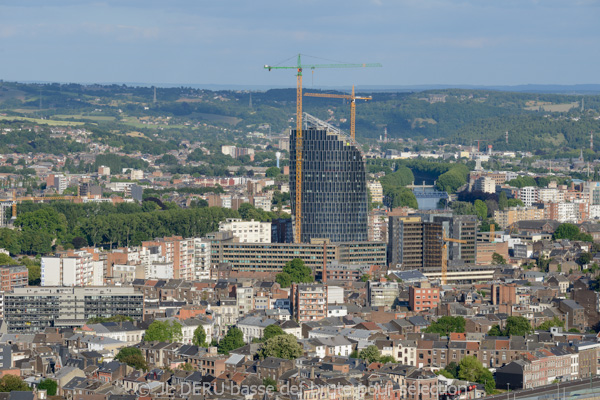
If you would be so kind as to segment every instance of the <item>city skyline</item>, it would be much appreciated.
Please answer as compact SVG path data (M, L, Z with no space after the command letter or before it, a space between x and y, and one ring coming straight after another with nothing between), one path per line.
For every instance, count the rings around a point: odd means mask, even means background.
M10 61L0 66L0 78L4 80L97 83L110 82L134 82L147 83L294 86L293 74L269 74L262 68L264 64L276 64L301 53L342 62L381 62L385 68L375 71L362 70L354 71L320 70L306 76L307 86L351 86L440 84L454 85L583 84L598 83L594 67L600 60L598 53L591 50L599 35L595 28L600 4L597 0L565 1L466 1L390 2L385 0L317 3L312 1L297 1L283 4L271 1L215 3L183 1L164 3L158 1L88 2L61 0L49 4L36 0L0 5L0 57ZM306 62L329 62L316 58L305 57Z

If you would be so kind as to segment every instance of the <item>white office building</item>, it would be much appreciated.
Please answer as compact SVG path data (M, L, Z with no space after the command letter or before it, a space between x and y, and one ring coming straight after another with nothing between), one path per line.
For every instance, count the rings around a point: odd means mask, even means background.
M232 231L234 237L237 237L241 243L271 243L271 222L263 222L251 220L249 221L244 221L240 219L231 218L219 224L219 231Z

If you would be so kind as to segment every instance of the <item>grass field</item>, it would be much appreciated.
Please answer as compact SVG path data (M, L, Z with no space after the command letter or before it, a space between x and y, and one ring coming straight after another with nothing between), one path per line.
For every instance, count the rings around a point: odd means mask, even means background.
M37 124L44 125L43 124L51 126L75 126L84 125L83 122L70 121L50 120L34 118L21 117L15 116L0 116L0 120L17 121L23 121L32 122Z
M580 103L578 102L567 103L559 104L551 104L547 102L536 102L530 101L525 108L526 110L535 111L540 110L550 112L567 112L573 108L580 107Z
M116 117L110 116L95 116L73 115L54 115L55 118L59 118L60 119L65 118L81 119L95 121L114 121Z

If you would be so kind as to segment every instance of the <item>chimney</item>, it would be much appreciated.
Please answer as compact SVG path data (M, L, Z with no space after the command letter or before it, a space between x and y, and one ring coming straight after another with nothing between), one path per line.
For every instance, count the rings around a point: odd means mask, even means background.
M311 367L310 374L310 379L314 379L315 377L315 368L313 367Z

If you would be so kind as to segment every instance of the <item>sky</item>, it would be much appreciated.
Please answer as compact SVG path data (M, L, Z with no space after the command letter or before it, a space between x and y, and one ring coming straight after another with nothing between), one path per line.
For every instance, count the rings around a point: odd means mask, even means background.
M383 68L339 69L317 69L305 72L305 86L396 86L428 84L508 85L531 84L580 84L599 83L600 49L600 0L210 0L1 0L0 5L0 79L8 81L39 81L93 83L118 83L295 86L295 70L265 71L264 64L295 66L297 53L301 53L303 63L381 63Z

